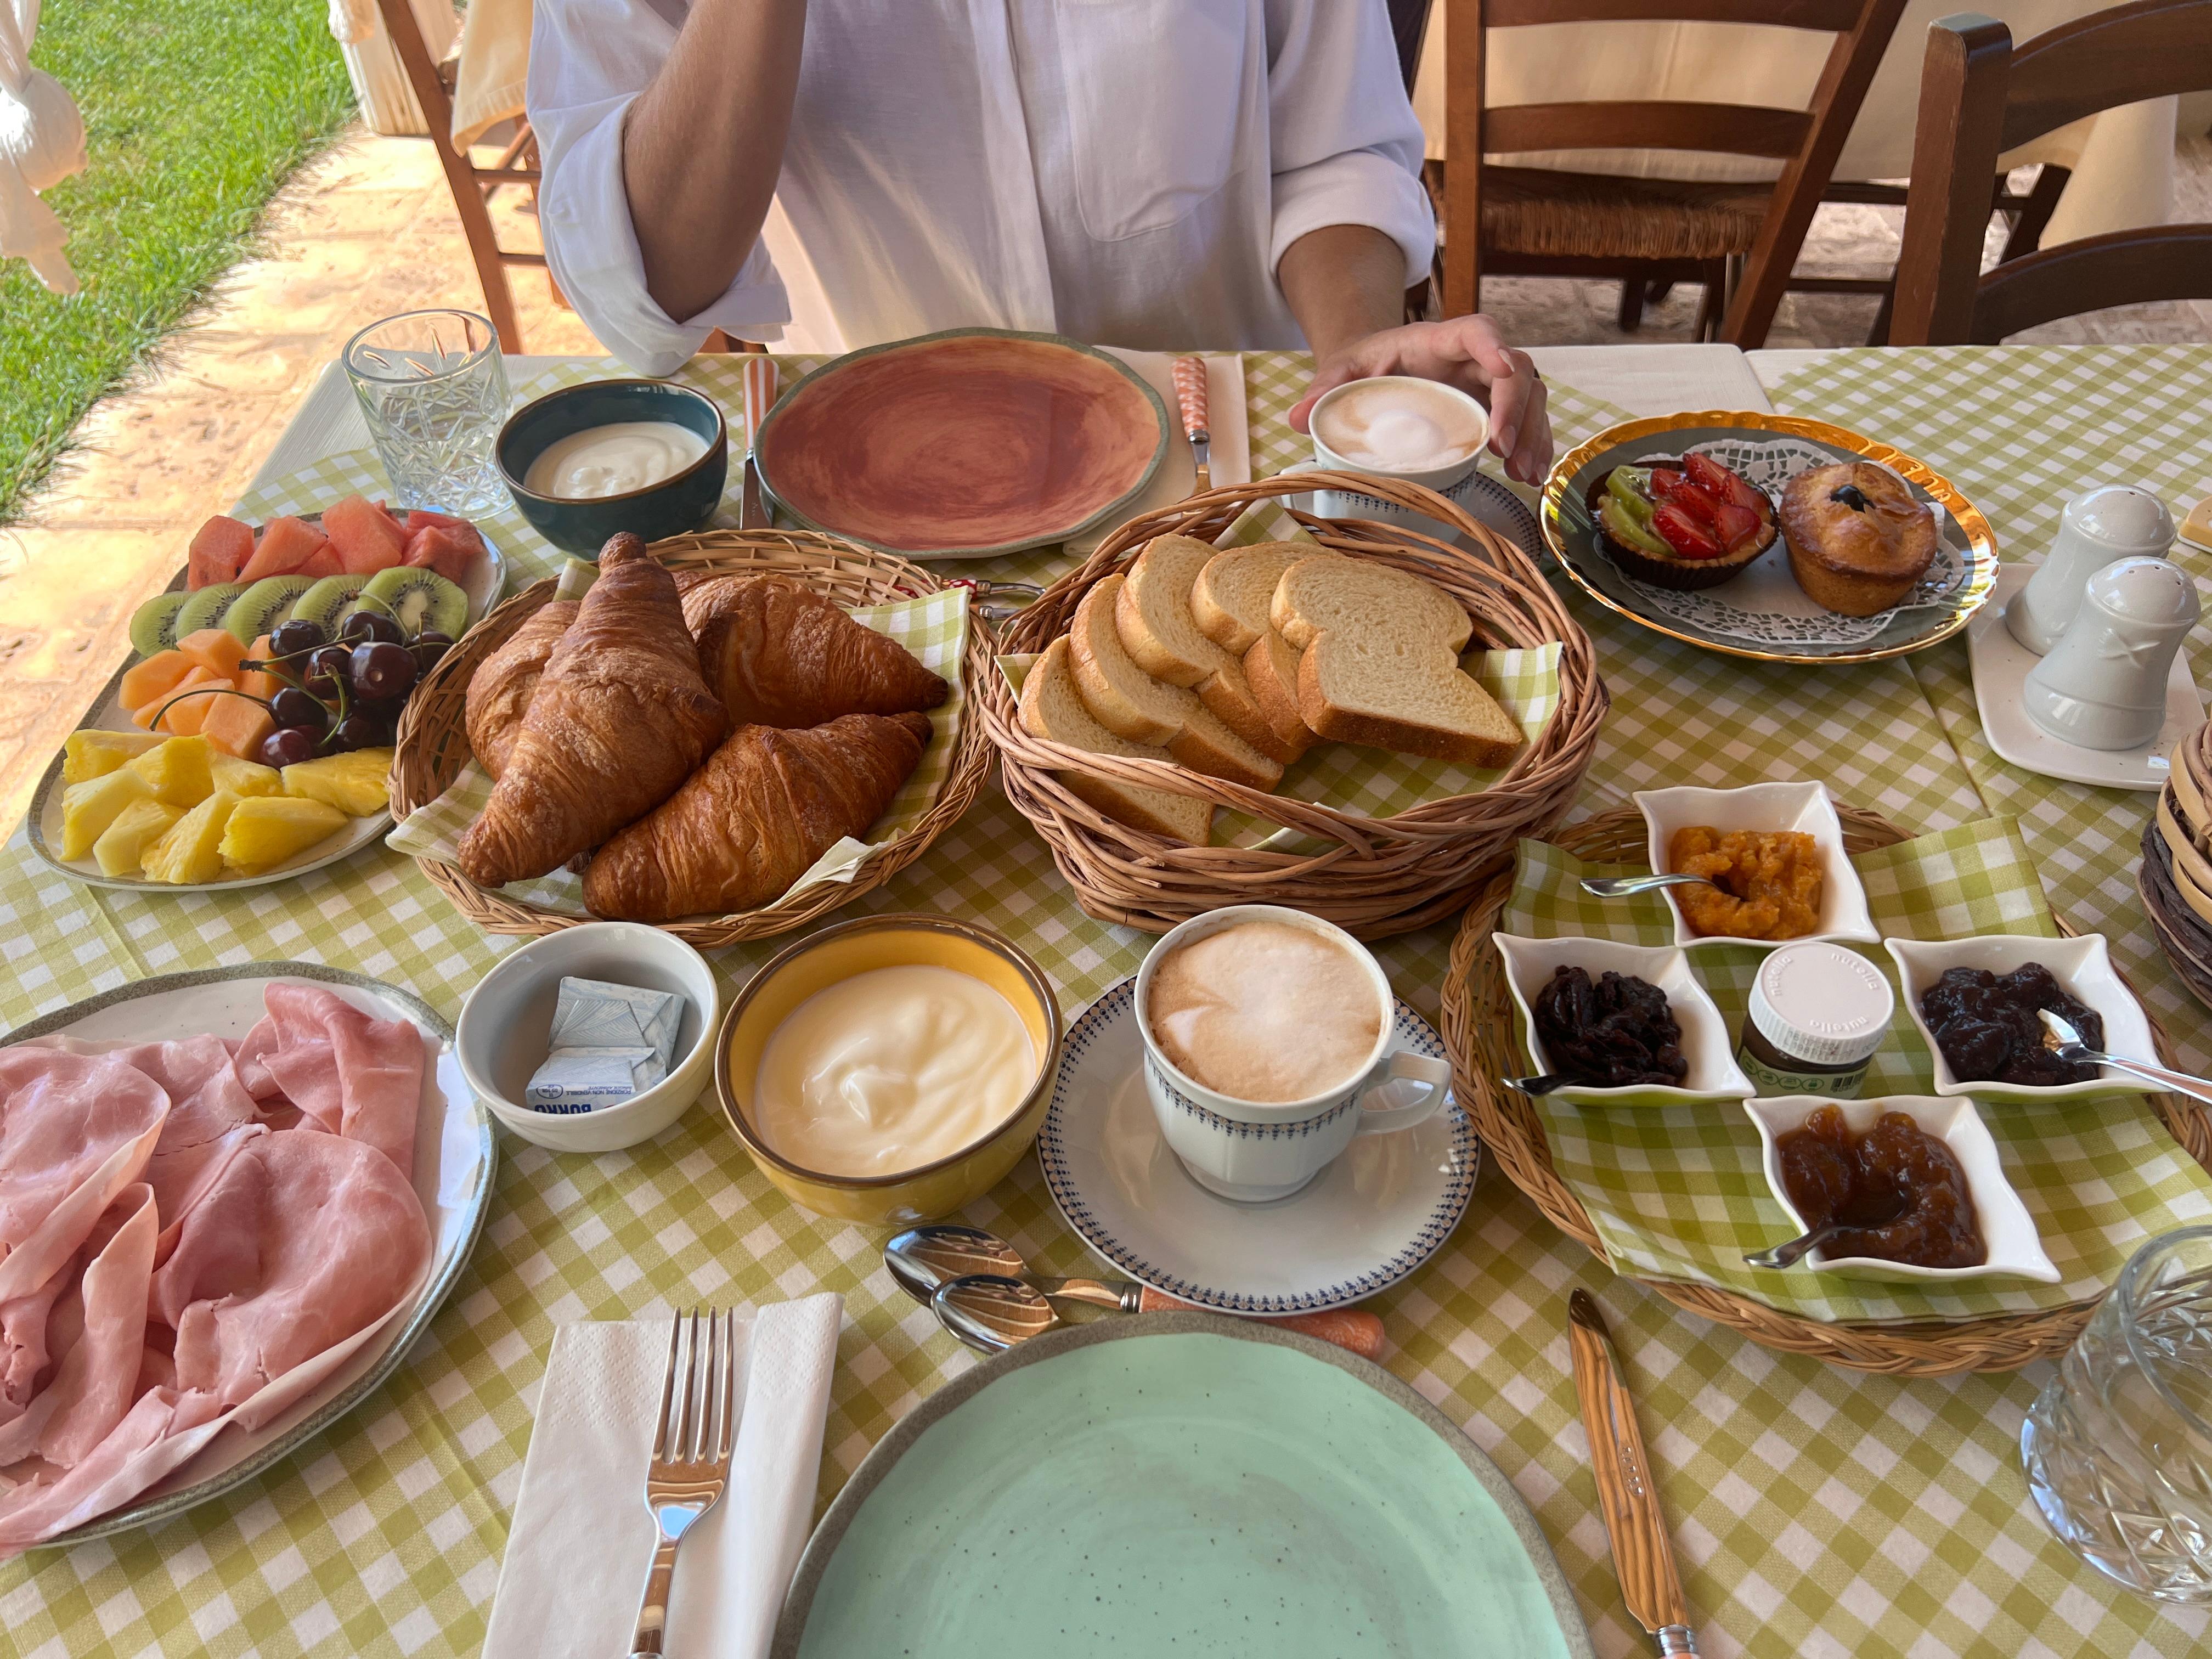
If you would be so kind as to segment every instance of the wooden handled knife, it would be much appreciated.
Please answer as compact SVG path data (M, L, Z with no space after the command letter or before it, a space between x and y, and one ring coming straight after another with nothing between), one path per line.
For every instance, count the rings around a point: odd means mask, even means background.
M1662 1656L1695 1656L1698 1650L1650 1466L1607 1326L1594 1298L1578 1288L1570 1297L1570 1340L1577 1390L1590 1447L1601 1513L1627 1609L1655 1639Z
M1194 355L1177 358L1172 365L1172 376L1184 429L1194 454L1196 493L1204 493L1211 489L1209 458L1210 441L1206 369L1204 361Z

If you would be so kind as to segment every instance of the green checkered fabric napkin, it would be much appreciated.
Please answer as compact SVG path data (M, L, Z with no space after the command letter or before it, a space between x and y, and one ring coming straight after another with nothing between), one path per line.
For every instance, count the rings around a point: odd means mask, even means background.
M1827 1322L1899 1324L1960 1320L2058 1307L2100 1296L2144 1238L2212 1217L2212 1178L2174 1142L2142 1096L2119 1094L2034 1108L1977 1105L2062 1280L2055 1285L2000 1279L1955 1282L1940 1291L1799 1269L1778 1272L1747 1268L1741 1256L1796 1234L1765 1182L1759 1133L1741 1109L1729 1104L1582 1109L1547 1096L1536 1101L1555 1170L1586 1207L1613 1267L1638 1277L1714 1285L1784 1312ZM1875 921L1884 935L1932 939L1993 932L2057 936L2033 864L2012 819L2000 817L1936 833L1855 857ZM1524 840L1501 930L1521 936L1596 935L1646 945L1671 943L1670 914L1659 894L1607 902L1584 895L1577 883L1585 873L1632 873L1643 867L1586 865L1552 845ZM1740 1030L1753 977L1766 952L1751 946L1706 945L1689 954L1692 970L1717 1003L1730 1032ZM1901 1007L1862 1091L1866 1097L1933 1092L1928 1052ZM1863 949L1902 997L1887 951Z
M951 774L967 699L960 670L967 639L969 589L957 586L911 600L851 609L849 616L897 642L952 688L947 702L929 714L933 731L920 762L864 842L848 836L832 846L790 888L785 897L825 881L851 881L868 855L907 835L933 804ZM492 791L493 779L471 760L447 790L393 827L386 843L398 852L455 864L460 837L479 816ZM514 898L557 914L584 916L581 878L564 868L542 878L514 884L503 890Z
M1342 812L1377 818L1395 816L1429 801L1479 793L1499 778L1506 769L1480 769L1344 743L1322 742L1287 769L1275 793ZM1555 643L1532 649L1468 653L1460 666L1497 700L1532 743L1559 704L1559 646ZM1210 845L1290 851L1327 850L1327 845L1254 814L1224 810L1215 817ZM1012 653L996 659L1000 670L1018 696L1036 653Z

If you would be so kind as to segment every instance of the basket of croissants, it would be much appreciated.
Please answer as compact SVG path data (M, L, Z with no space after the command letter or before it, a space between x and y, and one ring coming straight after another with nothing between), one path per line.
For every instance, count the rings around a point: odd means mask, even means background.
M1089 915L1156 933L1226 904L1263 902L1302 908L1370 939L1449 918L1522 837L1544 836L1568 811L1589 764L1608 703L1590 641L1523 550L1430 489L1349 475L1309 471L1215 489L1130 520L1000 630L1001 668L977 688L1011 802L1036 826ZM1217 547L1249 508L1316 489L1355 493L1450 526L1464 546L1376 519L1320 520L1286 503L1304 539Z
M494 610L440 661L406 707L391 779L396 836L465 916L493 933L542 934L595 919L641 921L708 949L791 930L874 889L918 857L971 803L988 769L990 744L965 699L990 672L994 647L988 627L945 582L907 561L811 532L712 530L647 544L628 534L610 540L580 599L557 598L557 582L544 580Z

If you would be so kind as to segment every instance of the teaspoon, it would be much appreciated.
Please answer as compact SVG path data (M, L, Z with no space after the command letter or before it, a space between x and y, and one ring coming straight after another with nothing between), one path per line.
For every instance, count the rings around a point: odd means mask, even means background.
M1522 1078L1501 1077L1499 1080L1508 1087L1531 1096L1543 1095L1573 1085L1577 1080L1568 1074L1547 1073Z
M2137 1076L2199 1101L2212 1103L2212 1081L2178 1073L2121 1055L2088 1048L2075 1025L2045 1008L2038 1013L2047 1031L2046 1044L2057 1059L2071 1063L2102 1066Z
M1832 1220L1824 1225L1803 1235L1762 1251L1746 1254L1742 1259L1748 1265L1755 1267L1779 1269L1790 1267L1811 1251L1821 1247L1847 1228L1844 1223Z
M1601 898L1623 897L1667 887L1692 884L1711 885L1708 878L1678 872L1613 878L1583 878L1580 883L1583 891Z

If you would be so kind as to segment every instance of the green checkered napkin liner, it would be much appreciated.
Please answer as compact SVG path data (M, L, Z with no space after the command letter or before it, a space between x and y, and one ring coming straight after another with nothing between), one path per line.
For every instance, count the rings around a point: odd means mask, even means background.
M848 615L897 642L953 688L946 702L929 713L933 732L919 763L865 843L849 836L836 843L793 885L793 894L824 881L850 881L867 854L907 834L932 805L950 775L967 701L961 671L967 635L969 589L955 587L908 601L851 609ZM395 825L386 844L402 854L455 863L460 837L481 812L493 789L490 776L471 760L444 793ZM503 890L514 898L558 914L584 916L581 878L564 869L543 878L512 884Z
M1796 1231L1765 1184L1759 1134L1740 1107L1717 1105L1582 1109L1546 1097L1536 1101L1554 1168L1588 1211L1613 1267L1637 1277L1715 1285L1777 1310L1826 1322L1897 1324L1952 1321L2055 1308L2100 1296L2143 1238L2212 1218L2212 1179L2172 1138L2142 1096L2120 1094L2055 1105L1977 1107L2062 1279L2055 1285L2008 1279L1964 1281L1939 1292L1799 1269L1765 1273L1744 1267L1742 1254L1780 1242ZM1934 939L1989 932L2057 935L2032 860L2011 817L1978 822L1856 856L1875 922L1885 935ZM1670 914L1659 894L1607 902L1583 894L1577 882L1584 873L1635 873L1643 866L1586 865L1546 842L1521 842L1515 890L1498 927L1518 936L1591 935L1652 945L1671 942ZM1933 1093L1929 1055L1902 1006L1871 1066L1863 1094ZM1751 980L1765 952L1748 946L1704 946L1689 954L1692 970L1715 1000L1731 1033L1740 1029ZM1862 951L1897 986L1888 954L1875 946Z
M1377 818L1395 816L1431 801L1479 793L1504 775L1504 769L1480 769L1400 754L1362 745L1324 741L1288 768L1275 793L1349 814ZM1559 645L1555 642L1536 648L1468 653L1461 667L1491 693L1533 743L1559 703ZM1284 828L1260 816L1224 810L1214 819L1210 845L1287 851L1326 851L1329 844ZM1036 653L998 657L1000 670L1018 695Z

